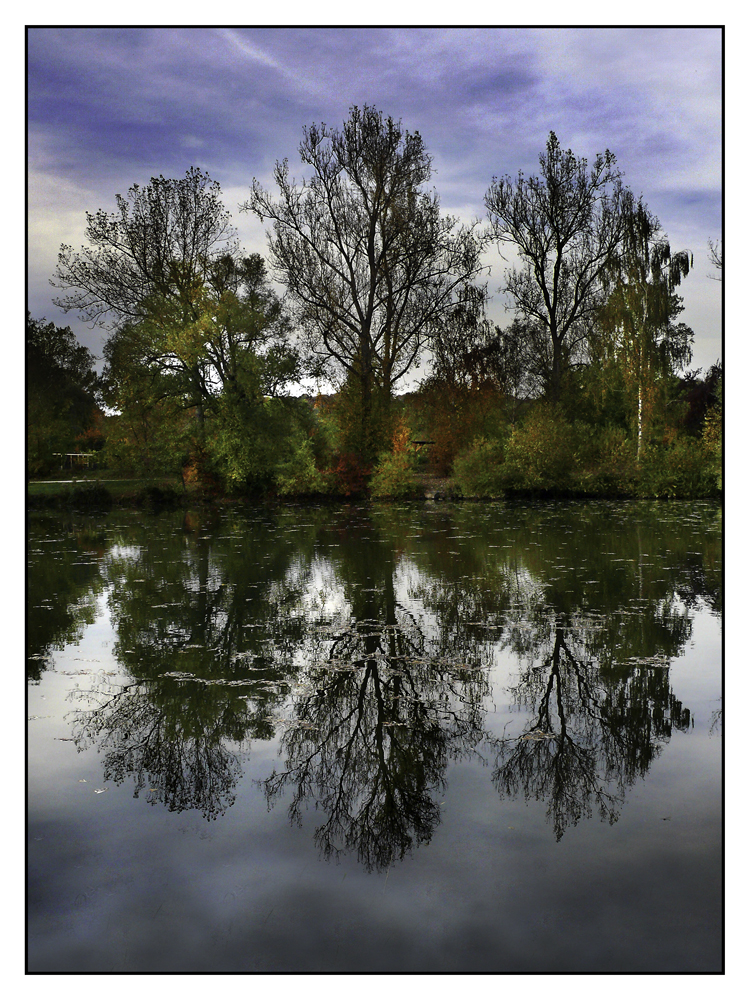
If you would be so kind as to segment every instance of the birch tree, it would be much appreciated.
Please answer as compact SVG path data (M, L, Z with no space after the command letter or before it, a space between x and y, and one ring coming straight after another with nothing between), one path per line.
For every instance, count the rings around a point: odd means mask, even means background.
M685 324L674 321L682 311L682 300L674 292L693 266L693 256L687 251L673 252L658 220L640 199L627 206L623 214L624 227L621 250L616 260L612 261L606 277L607 299L599 318L602 329L609 338L610 350L629 383L634 386L637 397L637 456L640 461L643 452L649 393L658 378L687 365L691 361L693 332Z

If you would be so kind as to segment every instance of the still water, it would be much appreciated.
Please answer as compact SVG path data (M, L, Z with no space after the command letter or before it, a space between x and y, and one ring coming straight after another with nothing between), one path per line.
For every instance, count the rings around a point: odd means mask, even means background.
M402 505L30 515L28 551L28 970L57 972L442 972L719 971L722 967L721 510L703 503L469 504L455 505Z

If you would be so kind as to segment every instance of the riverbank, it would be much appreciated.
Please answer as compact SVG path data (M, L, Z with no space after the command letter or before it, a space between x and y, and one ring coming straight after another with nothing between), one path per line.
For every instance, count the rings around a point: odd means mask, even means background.
M193 485L186 486L179 477L157 477L150 479L107 478L103 475L87 477L30 481L27 485L27 509L106 509L110 507L155 508L186 506L205 503L230 504L252 500L265 502L297 503L301 502L332 503L371 498L367 493L360 496L323 494L287 495L270 494L243 497L217 494ZM681 496L677 489L664 496L649 496L636 490L573 490L567 489L507 490L501 495L484 495L464 496L452 479L421 472L415 479L413 491L398 500L446 502L451 501L461 502L499 499L516 500L566 500L697 499L690 495ZM722 494L701 497L721 503Z

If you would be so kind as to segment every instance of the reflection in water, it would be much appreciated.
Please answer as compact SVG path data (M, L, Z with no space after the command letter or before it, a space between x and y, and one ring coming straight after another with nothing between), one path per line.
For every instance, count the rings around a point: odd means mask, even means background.
M635 665L624 671L600 669L586 642L585 630L578 631L560 615L549 622L547 636L539 636L535 657L541 661L525 667L511 693L515 703L529 713L525 730L519 738L497 740L493 782L500 795L544 801L558 841L567 827L596 811L601 819L613 824L619 816L627 788L645 774L674 728L686 730L691 716L675 698L668 681L668 661Z
M234 729L245 727L244 706L240 698L215 697L209 688L193 688L189 693L176 682L160 685L133 684L117 689L98 688L94 694L101 700L98 708L77 713L73 726L73 733L79 749L95 744L103 754L103 779L119 784L132 777L136 798L146 788L149 803L162 802L171 812L199 808L206 819L214 819L233 803L235 786L242 773L242 762L228 744Z
M57 600L55 621L30 616L30 662L71 639L98 592L105 591L117 640L113 651L128 681L118 687L101 676L73 708L72 727L79 748L95 746L102 752L105 781L133 782L135 793L172 810L196 809L213 819L232 805L249 743L280 736L281 765L262 783L270 806L287 796L292 822L300 822L308 805L322 813L314 837L325 858L353 851L367 870L384 869L430 839L438 823L449 763L476 753L491 761L490 777L499 796L542 800L558 841L567 827L595 813L612 824L622 812L628 788L646 773L675 728L686 731L691 717L672 692L668 666L691 638L692 610L701 601L716 612L721 608L720 527L709 505L556 505L518 508L469 504L454 508L290 509L275 512L133 515L91 536L66 525L65 537L79 540L56 551L62 570L53 581L43 560L32 561L29 587L38 606ZM519 729L498 736L492 727L494 670L501 656L512 656L517 668L507 688ZM49 520L32 524L32 552L44 550L47 535L64 536ZM77 560L74 554L93 544L97 557ZM85 579L71 567L85 562Z
M339 533L339 548L331 560L349 610L349 623L321 631L322 648L308 667L306 688L294 702L292 718L281 742L287 765L264 782L269 805L289 786L292 790L290 817L299 824L303 805L312 804L327 816L314 835L324 857L336 856L343 850L354 851L367 870L382 870L420 844L429 842L440 817L439 799L443 790L448 761L468 752L482 740L483 700L488 688L486 673L475 664L441 656L415 616L396 598L392 552L371 524L359 524Z
M28 546L27 600L27 679L38 682L50 659L53 652L79 640L85 627L93 622L96 614L96 599L103 586L99 563L105 547L104 533L99 522L93 518L37 514L34 519Z

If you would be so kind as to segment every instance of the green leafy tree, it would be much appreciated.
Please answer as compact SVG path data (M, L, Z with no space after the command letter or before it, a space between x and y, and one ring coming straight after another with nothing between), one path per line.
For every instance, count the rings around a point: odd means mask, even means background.
M648 413L658 381L687 365L692 357L692 329L674 320L683 310L682 301L674 292L692 268L692 256L688 251L673 252L658 220L640 199L625 206L622 215L624 224L622 245L617 258L612 258L606 277L607 300L599 315L599 323L608 339L604 350L620 369L637 396L637 456L642 457Z
M62 328L44 320L35 320L27 313L26 338L27 457L28 473L39 474L50 470L55 463L54 454L76 450L76 440L94 426L98 410L100 383L94 367L95 359L89 350L79 343L69 327Z
M560 399L567 370L583 360L589 322L601 304L601 280L620 244L625 226L621 207L628 197L612 152L597 155L590 169L586 159L576 157L571 150L563 151L554 132L550 132L545 151L539 155L540 176L494 178L484 200L494 235L500 244L513 244L521 259L521 267L507 271L503 290L510 296L520 316L528 323L528 332L541 335L528 339L546 392L554 402Z
M54 301L66 311L74 310L91 323L116 328L123 324L147 324L151 335L169 313L170 328L182 334L199 320L200 288L210 283L218 262L238 254L238 239L220 197L220 188L207 174L193 167L180 179L153 178L146 186L132 185L126 196L116 195L116 211L87 213L86 246L75 252L70 245L61 246L53 285L66 293ZM162 352L162 367L181 376L200 417L205 373L201 357L195 357L191 366L168 350Z
M458 290L482 271L480 260L482 241L474 227L459 227L456 219L441 215L438 196L423 189L431 175L431 162L419 133L409 133L397 122L371 107L353 107L341 130L322 125L306 127L299 151L303 163L313 174L300 185L290 178L287 160L277 164L274 175L280 194L276 201L254 179L251 198L244 207L272 224L269 240L271 260L296 306L298 318L331 376L349 385L359 403L352 442L364 463L373 460L390 439L387 415L394 387L415 365L435 323L453 306ZM379 408L387 413L376 429L373 415Z
M87 246L76 252L68 245L61 248L54 284L68 293L57 301L63 309L75 309L86 319L113 329L104 351L111 405L119 409L135 400L142 409L145 400L155 406L170 398L195 417L196 450L205 451L207 413L219 420L218 432L225 446L232 435L246 433L241 425L248 411L261 410L264 397L282 395L288 382L299 374L299 357L291 342L291 328L281 303L269 285L264 262L259 255L243 256L218 184L198 168L191 168L182 179L153 178L145 187L134 185L125 197L117 195L117 212L87 214ZM254 434L264 425L262 420L254 424Z

